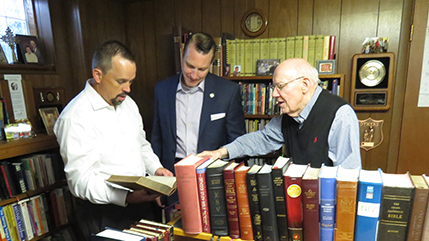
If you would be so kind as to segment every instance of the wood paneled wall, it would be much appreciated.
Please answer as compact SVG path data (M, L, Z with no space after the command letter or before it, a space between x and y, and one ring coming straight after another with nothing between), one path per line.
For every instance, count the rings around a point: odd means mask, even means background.
M389 51L396 54L396 63L394 97L391 109L387 111L357 112L359 119L373 118L386 121L383 128L384 140L380 146L369 151L362 151L363 166L367 169L375 169L379 167L388 172L396 172L404 94L410 29L413 0L230 0L151 0L141 1L111 0L37 0L48 2L50 6L53 37L55 44L55 63L56 69L53 73L43 74L37 73L25 74L25 78L34 80L37 86L65 86L68 100L75 96L83 87L86 79L91 76L91 59L94 49L102 42L109 39L117 39L126 43L137 56L137 77L132 87L131 95L139 106L149 138L152 127L154 88L157 82L174 74L172 26L181 26L194 31L204 31L216 37L225 32L234 34L236 38L247 38L240 29L240 22L244 13L251 8L259 8L267 14L269 23L267 30L259 38L285 37L300 35L337 35L336 47L337 73L342 73L346 75L345 98L350 99L350 80L353 55L359 52L364 38L378 36L390 38Z

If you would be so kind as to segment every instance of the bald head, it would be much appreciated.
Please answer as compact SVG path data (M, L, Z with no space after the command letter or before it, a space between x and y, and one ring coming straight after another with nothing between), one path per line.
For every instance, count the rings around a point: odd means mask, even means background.
M315 84L313 88L316 88L319 82L318 73L316 69L309 63L305 60L301 58L291 58L293 59L288 59L284 61L276 67L273 78L278 79L290 80L302 76L308 78L311 82Z

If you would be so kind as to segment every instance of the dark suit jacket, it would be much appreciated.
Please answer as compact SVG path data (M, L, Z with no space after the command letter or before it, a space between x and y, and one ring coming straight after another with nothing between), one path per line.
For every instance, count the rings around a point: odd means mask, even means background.
M226 144L230 143L239 136L245 134L245 126L240 89L238 84L209 73L205 79L204 95L201 115L197 148L198 153L207 150L215 150ZM174 169L176 148L176 92L180 76L179 74L168 78L158 83L155 88L155 108L153 128L151 142L154 151L160 159L163 166L174 173ZM211 121L211 115L220 113L225 113L225 117L217 120ZM213 99L209 96L214 94Z

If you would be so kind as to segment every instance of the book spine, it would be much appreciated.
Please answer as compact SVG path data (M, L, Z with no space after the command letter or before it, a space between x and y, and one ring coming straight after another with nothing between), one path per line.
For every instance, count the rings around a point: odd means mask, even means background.
M305 35L307 36L303 36L303 56L302 58L306 60L307 61L308 61L309 47L309 36Z
M308 49L308 62L314 67L318 67L316 66L315 55L315 48L316 42L315 44L316 38L316 36L315 35L311 35L309 36Z
M51 208L53 215L54 219L55 227L59 227L61 224L60 216L58 208L58 204L56 194L54 191L52 191L49 193L50 197Z
M4 207L0 207L0 219L5 235L7 241L11 241L11 238L8 225L7 225L5 213L4 211Z
M27 209L25 202L24 202L20 204L12 204L12 208L14 216L15 221L16 223L17 233L20 240L29 240L33 238L34 237L31 225L29 222L28 216L26 217L24 212L27 210L22 210L23 208Z
M429 195L429 191L428 189L416 188L415 191L413 204L411 217L410 218L410 222L408 232L408 236L407 240L412 241L417 241L421 240L424 225L425 217L427 214L428 201Z
M332 89L331 93L335 95L339 95L338 90L338 79L333 79L332 82Z
M260 202L261 215L262 223L262 227L263 231L262 232L264 240L279 240L278 235L277 221L276 218L275 202L273 190L273 184L271 176L271 173L265 174L267 173L261 174L257 173L257 180Z
M253 47L254 41L251 39L248 39L244 40L244 67L245 70L244 75L247 76L251 76L255 75L256 72L254 71L256 67L256 64L253 63Z
M206 181L205 172L201 173L197 173L198 186L199 194L199 199L201 211L202 224L203 228L203 232L210 233L211 233L210 225L209 210L208 203L208 199L206 185Z
M286 176L284 177L285 185L285 189L287 208L288 226L290 238L294 241L303 241L303 219L302 212L303 214L302 205L302 178Z
M224 180L222 167L219 168L207 168L206 174L207 182L207 186L209 202L209 207L211 226L212 234L219 236L226 236L229 234L228 225L228 216L226 206L226 202Z
M335 49L336 37L337 36L334 35L330 36L330 40L329 53L329 60L331 60L335 59Z
M334 236L335 212L335 206L336 184L336 178L320 178L320 219L320 240L322 241L329 240L333 240Z
M12 189L12 188L11 184L7 175L6 168L4 165L2 165L0 166L1 170L6 186L9 197L13 197L15 194Z
M377 229L379 220L382 187L380 183L372 183L362 182L358 181L358 200L356 220L355 229L355 241L361 241L376 240Z
M383 190L381 203L380 208L380 223L379 223L377 240L405 240L408 228L409 216L412 203L413 188L406 188L383 186Z
M239 74L238 75L243 77L247 70L245 68L245 40L243 39L238 39L236 44L237 58L237 64L241 66L241 70Z
M319 184L318 179L314 179L310 180L303 179L302 184L303 194L304 192L303 199L303 220L304 218L303 227L303 234L306 241L319 241L319 229L320 231L319 222Z
M262 225L260 208L259 197L258 187L257 182L256 173L248 173L246 178L247 180L248 193L250 213L251 217L252 225L253 232L255 241L259 241L263 240L262 233Z
M323 47L323 53L322 60L328 60L329 58L330 41L330 36L328 35L326 36L324 36Z
M357 182L341 181L337 181L337 205L336 222L335 241L353 241L355 224L356 206L357 186Z
M237 197L235 187L235 183L234 170L225 170L224 173L225 194L226 200L227 210L228 216L229 234L230 238L234 239L238 239L240 237L240 233L238 215Z
M278 43L279 39L277 38L269 38L269 59L278 59Z
M278 41L278 54L277 58L280 59L280 63L284 61L286 58L286 38L279 38Z
M260 53L261 53L260 55L261 59L269 59L270 53L270 43L268 38L264 38L266 39L261 39L261 48Z
M279 237L281 241L287 241L289 237L288 232L288 230L283 227L288 227L287 216L286 204L285 189L283 174L283 169L273 169L272 172L273 185L273 189L275 200L275 206Z
M252 227L252 223L249 205L248 193L247 192L246 171L236 171L235 174L236 186L237 198L237 202L239 213L238 211L239 216L240 234L241 239L246 240L252 240L254 239Z
M203 231L202 226L201 213L199 201L198 187L196 173L196 166L192 165L187 166L175 165L175 170L177 181L178 192L182 215L183 228L186 233L195 234L201 233ZM200 160L199 164L203 163Z
M303 36L296 36L295 39L295 56L293 57L298 58L302 58L303 56Z
M294 58L295 54L295 38L293 37L287 37L286 40L286 59Z
M15 173L16 185L16 186L20 187L18 189L20 193L25 193L27 190L26 184L24 178L24 174L22 166L22 163L13 163L12 165Z

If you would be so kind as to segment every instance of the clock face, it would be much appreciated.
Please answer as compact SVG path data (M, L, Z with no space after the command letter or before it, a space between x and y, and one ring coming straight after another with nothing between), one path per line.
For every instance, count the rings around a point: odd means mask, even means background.
M252 14L248 15L245 21L245 25L248 30L253 33L257 32L258 31L262 28L263 22L262 16L257 13L250 13Z

